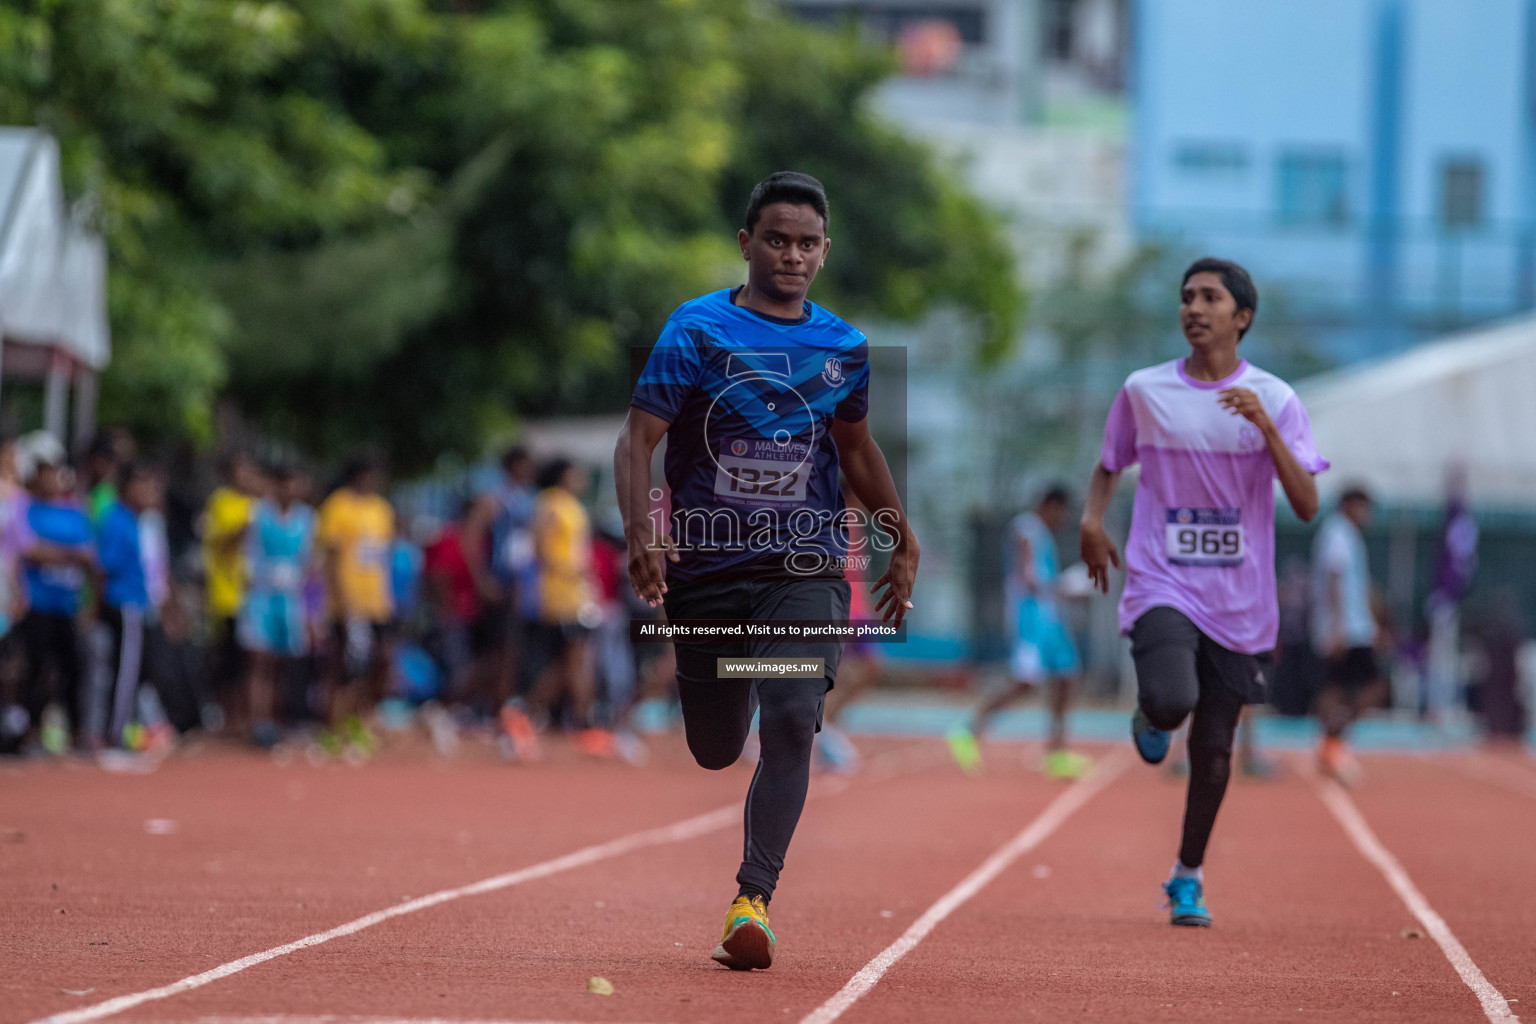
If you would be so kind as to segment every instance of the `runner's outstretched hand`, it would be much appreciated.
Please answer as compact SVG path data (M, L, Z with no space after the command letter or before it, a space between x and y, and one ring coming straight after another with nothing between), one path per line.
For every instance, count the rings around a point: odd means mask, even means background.
M898 626L902 623L906 612L912 609L911 596L920 555L920 551L915 538L910 537L898 545L884 574L870 586L870 593L875 594L884 588L875 605L875 611L881 615L882 621Z
M628 566L631 584L636 595L650 607L654 608L662 604L664 595L667 591L663 561L663 552L667 561L675 563L679 561L679 555L670 536L662 535L658 537L653 535L649 541L631 539L628 543Z
M1100 522L1083 524L1080 537L1080 555L1096 588L1102 593L1108 593L1108 567L1111 563L1117 569L1122 568L1118 550Z

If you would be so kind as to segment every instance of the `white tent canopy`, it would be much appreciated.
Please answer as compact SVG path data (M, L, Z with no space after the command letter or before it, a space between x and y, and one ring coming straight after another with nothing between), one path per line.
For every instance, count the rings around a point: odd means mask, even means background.
M1393 358L1318 376L1299 383L1297 389L1308 411L1319 450L1334 466L1320 481L1325 491L1335 493L1346 483L1364 483L1379 500L1407 504L1443 504L1450 474L1465 470L1470 501L1478 505L1536 507L1536 316L1528 316L1483 329L1453 335Z
M51 136L34 128L0 127L0 333L7 341L52 349L95 371L105 366L111 353L106 311L106 249L101 239L73 222L66 207L60 175L58 145Z

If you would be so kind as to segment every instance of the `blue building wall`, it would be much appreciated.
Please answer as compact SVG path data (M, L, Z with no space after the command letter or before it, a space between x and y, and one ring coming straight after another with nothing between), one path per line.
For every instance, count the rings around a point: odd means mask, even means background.
M1536 2L1523 0L1137 0L1133 20L1131 213L1138 236L1232 257L1250 266L1262 288L1283 291L1299 318L1317 323L1331 356L1345 360L1405 346L1421 336L1531 306L1536 288L1536 71L1533 67Z

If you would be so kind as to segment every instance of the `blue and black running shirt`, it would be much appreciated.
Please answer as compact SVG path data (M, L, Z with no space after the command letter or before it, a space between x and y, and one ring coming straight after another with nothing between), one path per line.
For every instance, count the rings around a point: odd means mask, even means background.
M733 304L734 290L721 290L685 303L671 315L637 382L631 404L669 422L664 474L672 493L672 535L681 559L666 569L675 581L729 577L839 576L847 548L837 452L830 434L833 417L849 422L862 422L868 412L868 343L864 335L833 314L807 301L803 318L793 321L770 317Z

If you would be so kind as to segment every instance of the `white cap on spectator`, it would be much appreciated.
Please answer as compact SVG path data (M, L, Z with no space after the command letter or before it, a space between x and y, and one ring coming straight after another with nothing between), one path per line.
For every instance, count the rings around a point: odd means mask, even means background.
M16 451L17 470L23 482L30 483L41 466L63 466L67 461L67 453L65 447L53 434L46 430L39 430L24 435L17 440Z

